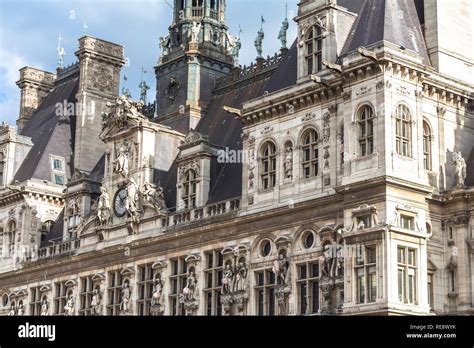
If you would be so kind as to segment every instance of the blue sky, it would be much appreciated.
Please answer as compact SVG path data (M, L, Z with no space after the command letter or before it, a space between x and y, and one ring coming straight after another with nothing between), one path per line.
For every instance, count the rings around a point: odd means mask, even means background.
M138 99L142 66L147 72L145 79L152 89L149 93L150 98L155 87L154 70L159 54L159 37L166 35L172 18L171 0L0 0L0 120L14 124L18 116L19 106L19 89L15 84L19 76L18 70L24 66L31 66L50 71L56 70L58 37L61 33L66 54L64 63L68 65L76 61L77 40L84 34L84 21L87 25L86 34L124 45L130 65L122 69L122 74L127 76L126 87L130 89L134 98ZM298 0L228 0L227 11L227 23L232 34L237 34L239 25L243 28L241 58L241 64L249 64L257 55L253 43L260 25L260 17L263 13L266 22L264 28L266 35L264 43L264 55L273 54L279 50L278 32L285 15L285 3L287 3L290 21L289 43L296 37L296 25L291 19L296 16Z

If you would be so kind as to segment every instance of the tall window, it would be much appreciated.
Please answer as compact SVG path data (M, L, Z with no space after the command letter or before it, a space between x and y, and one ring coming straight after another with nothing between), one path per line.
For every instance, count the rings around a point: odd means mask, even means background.
M262 189L270 189L275 187L276 181L276 147L274 143L270 142L266 142L263 146L261 156L261 171Z
M363 258L357 259L355 269L356 276L357 298L357 303L366 303L375 302L377 297L377 287L376 264L376 246L370 246L365 248L365 254Z
M81 286L79 296L79 316L88 316L92 315L92 298L94 295L94 290L98 291L100 296L103 296L100 293L100 285L98 281L94 282L92 278L94 276L89 276L85 277L81 277Z
M302 166L303 174L305 178L316 177L319 173L319 142L320 144L318 133L313 129L309 129L303 134L302 141Z
M184 209L192 209L196 207L196 199L197 177L196 173L193 169L189 169L185 174L185 180L183 184L183 197L182 197L184 204Z
M407 106L403 105L399 105L396 110L395 119L396 117L396 148L397 154L402 156L411 157L411 146L412 128L412 124L411 115L409 110Z
M417 295L416 290L416 275L417 271L416 258L416 250L411 248L403 247L398 247L397 251L398 271L398 292L400 302L415 304Z
M43 300L40 289L42 287L34 287L30 289L30 295L31 293L29 305L30 303L30 315L35 316L39 316L41 313L42 300Z
M54 221L50 220L49 220L42 224L41 233L41 242L43 242L46 238L49 233L52 229L55 223Z
M108 296L107 311L107 315L111 316L114 315L119 315L120 311L121 298L121 294L123 282L123 278L119 270L115 271L109 272L108 277L108 285L107 290Z
M138 276L137 291L138 289L137 299L138 315L142 316L146 316L150 315L150 309L151 299L153 294L154 288L154 271L151 264L147 264L138 267Z
M267 270L256 271L255 274L256 280L255 293L256 301L257 315L262 316L266 315L270 316L274 316L276 312L275 289L275 275L271 269L265 269Z
M434 282L433 284L434 277L434 273L428 273L428 303L430 307L430 310L434 310Z
M186 287L187 275L187 264L184 257L182 257L171 260L171 265L170 286L170 293L169 297L171 306L171 315L175 316L178 315L185 315L184 303L179 303L179 296L184 288Z
M15 250L16 236L17 229L15 220L11 220L8 222L7 241L7 248L9 252L10 255L14 254Z
M54 309L53 311L54 315L60 315L64 314L64 308L66 304L67 300L72 293L72 289L68 287L65 285L65 281L61 282L59 282L55 283L55 294L53 300Z
M374 114L373 110L370 106L366 105L360 109L358 117L358 126L359 132L358 136L360 152L360 156L365 156L369 155L373 153L374 143L374 133L373 124Z
M306 49L305 54L308 75L314 74L322 70L322 49L323 37L321 28L318 26L313 26L309 31L306 36L305 45Z
M216 251L212 251L206 254L206 269L204 270L205 280L205 285L204 292L206 304L206 314L209 316L218 316L222 315L222 310L220 298L223 273L223 258L220 252Z
M431 141L432 139L431 130L427 122L423 122L423 159L424 169L427 170L432 170L432 154Z
M297 266L298 268L298 272L297 287L299 303L298 306L300 315L310 314L314 314L318 313L319 309L319 263L306 262L306 263Z

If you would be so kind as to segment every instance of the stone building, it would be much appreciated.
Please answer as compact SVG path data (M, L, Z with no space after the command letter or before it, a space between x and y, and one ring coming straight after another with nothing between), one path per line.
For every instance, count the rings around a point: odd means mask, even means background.
M225 19L226 0L176 0L173 22L166 37L161 38L161 56L155 69L157 83L155 108L119 95L119 78L124 59L124 47L88 35L79 40L78 63L51 74L28 66L20 70L21 102L17 128L3 124L0 129L0 313L4 315L392 315L473 314L474 188L473 59L473 5L470 1L424 0L301 0L297 17L298 37L287 50L285 24L280 33L282 52L242 68L238 62L240 39L229 34ZM254 42L260 54L261 41Z

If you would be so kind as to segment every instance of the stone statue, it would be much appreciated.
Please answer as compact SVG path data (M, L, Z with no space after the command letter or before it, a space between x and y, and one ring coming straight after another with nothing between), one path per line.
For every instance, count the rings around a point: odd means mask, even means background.
M257 52L257 58L263 58L263 42L265 34L264 33L263 29L260 29L258 32L257 37L255 40L254 44L256 48Z
M240 52L242 45L241 40L239 36L235 36L235 37L229 34L227 34L228 41L229 45L228 53L232 56L233 60L234 66L238 66L239 64L239 58Z
M278 258L279 259L274 261L273 270L274 275L275 273L275 279L276 285L288 285L289 268L289 263L285 254L279 254Z
M101 190L101 194L98 201L97 214L100 226L106 226L110 218L110 207L111 209L110 201L110 197L105 188L106 187L101 187L100 190Z
M194 20L190 29L190 43L198 43L200 31L201 31L201 23L197 24Z
M17 312L17 316L23 316L24 314L24 306L22 301L20 301L18 305Z
M167 209L165 200L162 187L155 187L157 186L148 182L145 182L141 191L146 204L148 203L159 211L165 210Z
M456 185L456 186L460 187L464 187L465 185L465 180L467 176L467 166L465 161L463 157L462 156L461 152L455 152L453 155L453 163L455 167Z
M74 314L74 307L75 303L74 298L72 293L70 293L65 306L64 307L64 315L66 316L70 316Z
M43 316L47 316L48 315L49 307L48 301L45 299L43 299L41 307L41 314L39 315Z
M120 306L119 308L122 313L128 313L129 311L129 304L131 295L131 291L128 282L124 282L122 286L121 295L121 301Z
M163 281L161 278L161 275L159 275L155 281L155 283L151 301L151 306L161 306L162 295L164 282Z
M168 55L169 53L170 37L168 36L164 38L162 37L160 37L160 47L162 56Z
M91 309L92 315L100 315L100 311L101 297L100 293L98 289L94 289L93 292L93 293L90 306L91 306Z
M247 270L243 262L239 262L236 269L235 276L234 288L234 292L239 292L246 291L246 286Z
M147 96L147 92L150 88L151 87L147 85L146 81L142 81L139 85L140 91L140 100L145 104L146 104Z
M16 309L14 305L12 304L11 303L10 309L8 313L8 316L15 316L16 314Z
M221 294L226 295L224 294L229 294L231 293L233 289L232 285L233 281L234 273L230 264L226 264L225 268L223 272L222 285L221 290Z
M293 176L293 150L291 146L287 146L286 149L285 160L284 164L285 176L286 178L291 179Z
M130 178L129 180L126 188L127 192L127 196L125 199L125 208L129 217L131 217L135 222L138 218L138 213L139 215L138 207L139 193L138 187L136 183L133 178Z
M284 18L286 19L282 22L282 26L281 26L278 38L281 42L282 49L286 49L287 47L287 32L289 28L289 25L288 18Z
M321 275L324 276L329 276L329 270L328 263L324 254L323 254L318 258L319 268L321 271Z
M57 67L58 69L62 69L64 66L64 58L66 54L65 50L64 49L61 45L62 38L63 37L59 36L59 40L57 49L58 57Z
M194 271L190 271L187 278L186 286L183 290L183 296L185 301L193 301L194 299L194 294L197 281L195 275Z
M114 167L114 173L120 173L123 177L127 177L129 172L128 148L128 147L125 142L117 148L117 156L115 160L113 161Z

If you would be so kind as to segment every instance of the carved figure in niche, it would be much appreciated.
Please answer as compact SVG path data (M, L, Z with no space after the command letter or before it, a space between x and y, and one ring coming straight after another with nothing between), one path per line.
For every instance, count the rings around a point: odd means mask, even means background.
M120 311L123 313L128 313L129 311L129 305L131 294L131 290L129 286L129 282L127 281L125 281L122 286L121 292L121 296Z
M163 289L164 282L161 278L161 274L158 274L156 279L152 296L151 303L152 306L161 306L161 302Z
M455 152L453 155L453 163L455 167L456 186L460 186L461 187L465 186L465 180L467 176L467 166L465 161L463 157L462 156L461 152Z
M98 201L97 215L99 220L99 225L101 226L105 226L108 222L110 218L110 197L105 188L106 187L101 187L100 190L101 190L101 194Z
M186 286L183 290L184 300L187 301L193 301L194 299L194 294L197 281L193 270L190 270L187 279Z
M69 316L74 314L74 310L75 302L74 297L72 292L70 292L66 304L64 308L64 314L65 316Z
M101 296L99 291L97 288L93 290L93 293L91 301L91 310L93 315L99 315L100 313Z
M284 164L285 176L286 178L291 179L293 176L293 148L289 145L287 145L285 155L285 160Z
M127 177L129 172L129 158L128 160L129 150L127 145L124 141L124 143L120 145L117 149L117 156L115 160L113 161L114 167L114 173L120 173L123 177Z
M190 31L191 32L190 37L190 42L193 43L198 43L199 36L201 29L201 23L199 23L199 24L194 21L193 22Z
M16 315L16 311L15 306L14 304L11 304L10 309L8 313L8 316L14 316Z
M40 315L43 316L47 316L48 314L49 308L49 304L46 298L44 298L42 302L41 308L41 312Z
M286 255L282 253L280 253L277 260L274 261L273 270L275 277L276 285L288 285L289 265L289 263Z
M165 200L162 187L155 187L157 186L148 182L145 182L142 188L142 194L144 199L146 203L148 203L159 211L167 209Z
M244 263L243 262L239 262L236 269L235 278L234 291L237 292L244 291L246 290L246 286L247 270Z
M17 315L19 316L23 316L24 314L24 306L22 301L20 301L18 305L17 311Z
M228 294L232 292L232 285L234 274L234 273L230 264L226 264L223 274L222 283L221 293L224 294Z

